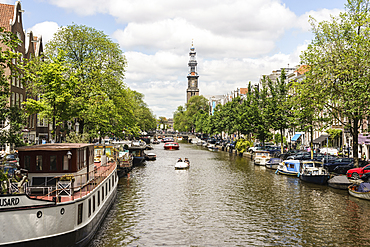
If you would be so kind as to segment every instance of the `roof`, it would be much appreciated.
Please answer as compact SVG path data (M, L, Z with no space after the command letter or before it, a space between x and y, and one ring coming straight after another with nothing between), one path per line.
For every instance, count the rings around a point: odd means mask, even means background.
M14 5L4 4L0 4L0 26L5 28L6 31L11 31L10 26L10 20L13 19L14 13Z
M301 66L296 70L298 74L298 75L302 75L306 73L306 72L310 70L310 67L307 65L303 65Z
M55 143L51 144L47 144L28 146L20 147L19 146L18 151L40 151L38 150L47 151L51 151L68 150L81 148L90 146L94 146L94 144L84 143Z
M248 88L240 88L240 94L244 94L244 95L248 93Z

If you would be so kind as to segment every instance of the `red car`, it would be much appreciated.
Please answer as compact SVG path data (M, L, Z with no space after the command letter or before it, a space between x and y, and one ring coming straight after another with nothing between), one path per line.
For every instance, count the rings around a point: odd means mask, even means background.
M370 173L370 165L365 165L367 166L356 168L354 168L347 171L347 176L348 178L357 179L361 178L364 174L369 173Z

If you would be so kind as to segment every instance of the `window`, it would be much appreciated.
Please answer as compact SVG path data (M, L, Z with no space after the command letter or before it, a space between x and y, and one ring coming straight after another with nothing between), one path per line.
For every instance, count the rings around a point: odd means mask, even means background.
M110 177L108 184L109 182L109 193L111 189L111 179Z
M17 76L16 81L16 87L20 87L20 81L19 76Z
M56 171L57 169L57 156L53 155L54 156L50 156L50 170L52 171Z
M14 106L15 104L15 94L16 93L12 92L12 97L11 106Z
M92 202L93 204L92 203L93 210L93 214L95 211L95 196L94 194Z
M100 191L98 191L98 200L97 198L98 202L98 206L100 206Z
M104 185L102 188L102 201L104 201Z
M83 219L83 203L82 203L78 205L78 211L77 220L77 224L81 224Z
M37 155L36 158L36 169L37 171L41 171L43 170L42 165L42 155Z
M12 78L12 85L15 86L16 85L15 82L16 81L14 75Z
M91 215L91 199L89 199L88 202L88 217L92 216Z
M19 107L19 93L16 93L15 106Z
M63 170L69 170L69 160L66 154L65 156L64 154L63 159Z
M20 105L23 101L23 94L20 94Z
M23 88L23 84L22 81L23 75L20 75L21 80L20 81L20 88L24 89ZM22 58L22 57L21 56L21 58Z
M30 156L26 155L24 157L24 168L28 170L30 169Z
M88 150L86 148L83 152L84 156L84 167L86 167L86 162L87 154Z
M77 162L77 166L79 170L81 168L80 163L81 165L80 158L80 150L77 150L76 155L77 153L77 160L76 158Z
M108 195L108 187L106 182L105 187L105 194Z

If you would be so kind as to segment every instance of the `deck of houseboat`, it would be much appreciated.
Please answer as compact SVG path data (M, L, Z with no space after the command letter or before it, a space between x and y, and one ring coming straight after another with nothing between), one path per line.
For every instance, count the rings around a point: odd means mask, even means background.
M54 188L54 190L47 190L52 192L44 193L34 193L30 192L30 189L27 193L30 198L37 199L52 201L57 200L57 203L66 202L72 201L83 197L87 195L100 185L100 183L105 180L105 178L109 176L116 168L116 162L109 162L104 165L100 163L94 163L95 167L94 171L90 172L89 175L92 179L85 183L77 187L72 188L58 189ZM118 179L116 176L114 179Z

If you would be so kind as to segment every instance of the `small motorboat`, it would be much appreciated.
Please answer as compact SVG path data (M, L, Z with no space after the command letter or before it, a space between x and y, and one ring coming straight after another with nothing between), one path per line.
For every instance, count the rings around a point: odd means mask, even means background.
M179 144L175 142L166 142L164 145L164 149L167 150L179 150Z
M147 159L145 160L152 161L156 160L156 154L152 153L147 153L149 154L146 154L145 158Z
M321 166L324 164L322 162L314 161L302 161L301 164L300 179L303 181L311 183L320 184L326 184L329 178L329 174L327 170Z
M343 176L335 176L328 180L328 186L334 188L339 189L346 190L349 188L347 187L353 184L351 183L345 175L341 175Z
M259 151L255 151L254 158L254 164L256 165L265 166L266 164L270 159L271 158L269 153L268 151L258 150Z
M266 168L275 170L279 167L278 166L283 160L279 158L271 158L266 164L265 166Z
M363 199L370 200L370 183L364 182L363 183L351 185L348 188L349 194L352 196Z
M188 169L190 166L190 162L187 160L183 161L179 160L181 161L177 161L175 165L175 169Z
M286 160L284 161L278 165L278 167L275 173L277 174L281 174L286 175L296 176L299 174L300 168L300 161L298 160Z

